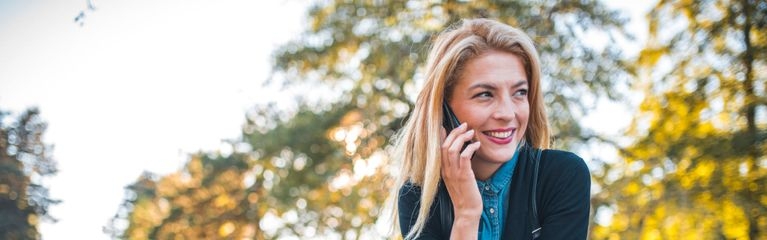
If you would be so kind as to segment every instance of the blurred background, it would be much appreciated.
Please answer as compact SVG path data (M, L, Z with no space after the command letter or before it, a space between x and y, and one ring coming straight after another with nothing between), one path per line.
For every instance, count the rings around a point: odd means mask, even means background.
M141 0L127 1L93 0L0 1L0 239L389 239L385 201L397 173L387 153L392 135L402 126L423 80L422 70L431 37L461 18L491 17L522 29L534 39L541 54L545 96L556 148L575 152L586 160L593 176L590 239L767 239L767 2L761 0L651 1L632 3L628 1L347 1Z

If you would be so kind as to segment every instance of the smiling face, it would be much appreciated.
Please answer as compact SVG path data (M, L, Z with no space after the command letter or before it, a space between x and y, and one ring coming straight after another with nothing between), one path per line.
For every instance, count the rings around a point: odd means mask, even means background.
M521 58L511 53L495 50L490 50L466 62L464 67L452 91L449 103L459 120L468 124L469 128L474 129L476 133L475 140L481 141L481 146L476 153L472 163L475 172L487 171L491 174L503 163L512 158L519 143L524 137L528 122L529 112L528 91L529 87L528 78ZM478 177L485 174L477 174Z

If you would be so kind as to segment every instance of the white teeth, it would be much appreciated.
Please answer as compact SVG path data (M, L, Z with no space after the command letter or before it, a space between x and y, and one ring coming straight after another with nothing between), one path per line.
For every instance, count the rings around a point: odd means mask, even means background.
M512 135L512 131L507 131L505 132L487 132L488 135L497 138L506 138Z

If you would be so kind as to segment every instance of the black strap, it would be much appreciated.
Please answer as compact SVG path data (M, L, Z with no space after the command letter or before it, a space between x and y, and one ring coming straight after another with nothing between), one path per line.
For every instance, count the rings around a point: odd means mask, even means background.
M528 154L528 159L534 155L535 155L532 160L534 166L533 169L533 173L531 194L531 204L533 220L533 228L532 235L534 240L540 237L541 224L538 217L537 200L537 189L538 175L541 157L543 150L530 147L529 146L528 151L532 150L535 151ZM444 182L440 181L440 188L437 195L438 209L440 216L440 224L442 227L442 233L445 238L449 237L452 227L454 216L452 202Z
M533 224L532 239L538 239L540 236L541 225L538 217L537 200L536 196L537 194L537 187L539 168L541 159L542 149L535 149L536 153L535 152L536 157L533 159L534 163L533 176L532 181L531 200L533 220Z
M445 185L443 181L440 181L440 188L437 195L439 212L440 216L440 224L441 222L443 236L447 238L449 237L451 232L454 216L452 202L448 192Z

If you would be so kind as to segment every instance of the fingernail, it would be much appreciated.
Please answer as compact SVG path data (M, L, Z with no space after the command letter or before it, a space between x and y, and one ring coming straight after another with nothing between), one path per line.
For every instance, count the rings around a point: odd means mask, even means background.
M472 134L474 134L474 129L469 129L471 130L467 131L467 133Z

